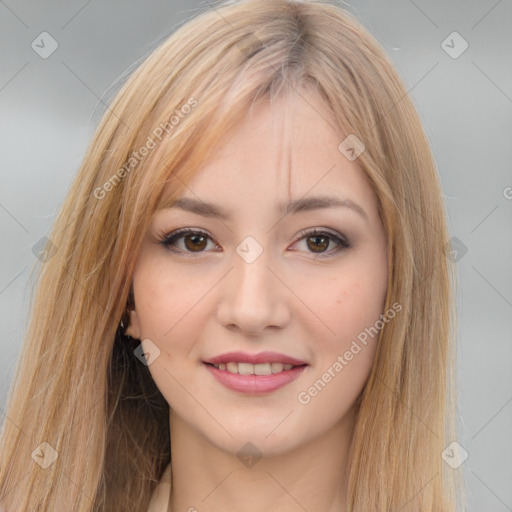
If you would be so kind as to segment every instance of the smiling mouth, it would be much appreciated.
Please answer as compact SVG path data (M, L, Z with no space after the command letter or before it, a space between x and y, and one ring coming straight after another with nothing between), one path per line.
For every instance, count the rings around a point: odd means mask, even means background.
M220 364L205 363L216 368L230 373L244 375L261 375L261 376L274 374L288 371L301 366L305 366L307 364L297 365L278 363L260 363L254 364L242 362L239 363L235 362L230 362L226 363L218 363Z

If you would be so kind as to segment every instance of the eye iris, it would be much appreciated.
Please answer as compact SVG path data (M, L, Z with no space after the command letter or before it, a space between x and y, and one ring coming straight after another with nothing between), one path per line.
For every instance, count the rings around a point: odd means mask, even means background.
M187 248L187 249L194 250L198 249L201 250L205 248L206 246L206 237L202 235L198 234L192 234L184 237L185 239L185 244ZM189 245L188 241L192 239L192 244L196 244L200 243L201 245L202 246L194 245Z
M313 252L322 252L322 250L327 248L329 244L328 239L329 241L329 237L322 235L315 235L317 236L312 236L308 237L308 241L313 240L317 241L314 243L318 243L318 240L322 240L322 242L319 242L323 245L314 245L312 246L308 244L310 248L313 248ZM317 250L318 248L322 249L318 251Z

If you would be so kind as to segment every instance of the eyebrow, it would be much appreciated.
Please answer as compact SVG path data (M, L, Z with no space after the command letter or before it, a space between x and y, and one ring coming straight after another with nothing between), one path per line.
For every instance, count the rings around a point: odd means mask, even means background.
M292 214L319 209L336 208L348 208L357 213L368 222L369 218L364 209L357 203L349 199L341 199L337 197L329 196L316 196L314 197L303 198L284 203L279 203L277 208L279 214ZM176 208L206 217L214 217L229 221L231 217L230 213L221 207L204 201L192 198L178 198L164 205L159 209L169 209Z

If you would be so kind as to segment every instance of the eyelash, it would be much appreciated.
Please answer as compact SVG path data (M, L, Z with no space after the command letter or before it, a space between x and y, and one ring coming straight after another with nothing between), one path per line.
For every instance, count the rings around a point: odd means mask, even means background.
M325 236L339 245L330 251L322 253L317 253L311 252L311 254L321 257L327 258L335 255L344 250L351 248L352 246L348 240L342 235L338 235L328 231L318 230L315 228L303 230L299 233L297 239L293 242L294 244L304 238L320 236ZM162 235L157 243L162 245L167 249L173 252L193 257L206 251L199 251L195 252L191 251L185 251L172 249L171 246L176 243L176 241L190 234L193 235L201 235L213 240L207 233L200 230L187 228L182 228L168 234Z

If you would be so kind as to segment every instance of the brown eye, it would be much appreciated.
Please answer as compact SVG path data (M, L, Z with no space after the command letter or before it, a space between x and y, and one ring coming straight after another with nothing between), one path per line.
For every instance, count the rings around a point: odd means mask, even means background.
M210 240L213 244L213 241L209 235L200 231L189 229L180 229L163 237L158 243L172 251L177 253L181 253L185 255L190 255L194 253L200 253L206 250Z
M162 238L158 243L162 245L171 251L185 255L192 255L207 252L207 248L209 240L216 245L211 237L206 233L192 229L184 228L169 234ZM345 249L349 249L351 245L343 235L313 229L301 232L297 242L305 239L308 252L326 257L331 256ZM332 242L334 248L328 250ZM183 240L183 244L179 243Z
M308 246L309 247L314 251L312 252L322 252L329 247L329 237L323 235L319 236L315 235L316 236L312 236L308 237ZM311 241L313 243L309 243Z
M190 234L192 235L187 235L183 237L185 241L186 248L192 251L197 251L195 250L201 251L206 247L207 243L207 238L200 234Z
M314 229L310 229L299 232L297 243L303 240L305 241L306 249L308 252L325 257L329 257L352 247L349 241L344 235L327 231L323 231ZM333 248L329 250L330 244L333 244Z

